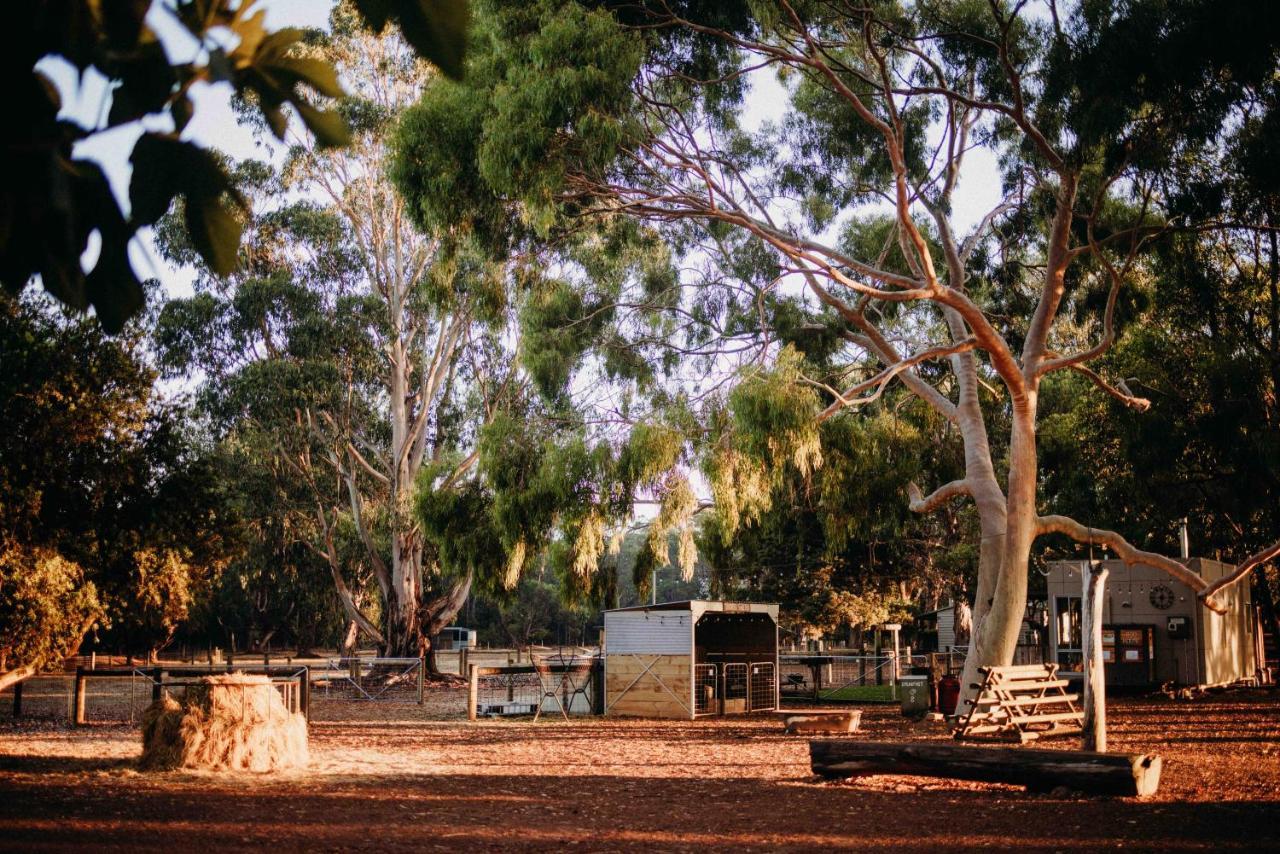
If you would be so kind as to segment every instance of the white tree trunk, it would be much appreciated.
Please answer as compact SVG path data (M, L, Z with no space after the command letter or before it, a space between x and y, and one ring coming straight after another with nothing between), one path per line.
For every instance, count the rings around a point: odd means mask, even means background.
M1090 566L1089 571L1083 571L1082 627L1083 661L1083 706L1084 714L1082 738L1082 749L1090 751L1105 752L1107 747L1105 697L1105 674L1102 650L1103 598L1108 570L1099 563Z

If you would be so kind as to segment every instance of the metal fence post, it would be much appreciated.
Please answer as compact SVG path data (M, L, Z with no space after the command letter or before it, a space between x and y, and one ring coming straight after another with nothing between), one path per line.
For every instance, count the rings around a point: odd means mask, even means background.
M478 694L478 667L473 664L468 667L468 719L474 722L477 718Z
M424 700L426 663L427 659L425 654L419 658L418 670L417 691L417 701L418 705L424 705Z

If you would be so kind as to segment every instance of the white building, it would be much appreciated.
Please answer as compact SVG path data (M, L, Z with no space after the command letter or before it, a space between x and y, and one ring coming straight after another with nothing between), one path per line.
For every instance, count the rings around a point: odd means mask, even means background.
M1128 566L1116 559L1102 562L1109 571L1103 601L1103 654L1108 685L1154 686L1168 682L1185 685L1218 685L1258 676L1263 663L1261 624L1246 581L1237 584L1219 594L1227 603L1227 614L1217 614L1203 605L1189 587L1155 567L1140 565ZM1088 561L1051 561L1047 580L1050 615L1050 657L1065 671L1080 671L1082 657L1081 638L1082 574ZM1235 570L1231 565L1194 557L1185 563L1210 583Z

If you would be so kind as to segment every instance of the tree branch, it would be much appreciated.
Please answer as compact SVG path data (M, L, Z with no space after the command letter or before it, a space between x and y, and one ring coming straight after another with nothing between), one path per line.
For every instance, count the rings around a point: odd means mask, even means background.
M1250 556L1231 573L1215 581L1198 594L1200 598L1206 600L1206 605L1210 605L1207 600L1225 588L1233 585L1248 576L1251 571L1260 566L1264 565L1280 556L1280 541L1277 541Z
M893 377L914 366L929 359L945 357L974 349L977 345L976 339L970 337L951 345L940 346L923 351L901 360L887 367L873 377L849 389L843 393L835 393L837 400L823 411L818 417L818 422L823 422L847 406L860 405L871 402L880 397L888 383ZM850 397L874 386L879 386L874 393L859 399Z
M922 514L929 513L941 506L952 498L963 495L973 496L972 486L967 479L959 479L943 485L926 497L922 495L920 488L914 483L908 483L909 510Z
M1180 562L1160 554L1138 549L1119 534L1113 531L1085 526L1069 517L1058 515L1046 515L1037 518L1037 535L1052 533L1061 533L1079 542L1109 547L1127 566L1146 565L1163 571L1185 584L1203 598L1205 606L1220 614L1226 612L1225 606L1216 600L1205 598L1208 585L1202 577Z
M1152 404L1149 399L1138 397L1131 392L1123 380L1118 381L1115 385L1109 383L1095 371L1083 364L1067 364L1067 368L1086 377L1106 393L1127 406L1131 407L1140 412L1146 412Z

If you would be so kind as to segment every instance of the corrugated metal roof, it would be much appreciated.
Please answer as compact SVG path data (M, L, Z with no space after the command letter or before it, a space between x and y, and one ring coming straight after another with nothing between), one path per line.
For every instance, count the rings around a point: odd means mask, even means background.
M605 645L607 654L690 655L693 647L692 628L694 618L691 612L672 609L656 609L648 612L628 610L606 612L604 624L605 632Z
M646 605L640 605L608 610L604 613L663 611L686 611L698 616L710 612L735 613L764 613L777 620L780 605L773 603L759 603L716 600L684 600Z

